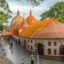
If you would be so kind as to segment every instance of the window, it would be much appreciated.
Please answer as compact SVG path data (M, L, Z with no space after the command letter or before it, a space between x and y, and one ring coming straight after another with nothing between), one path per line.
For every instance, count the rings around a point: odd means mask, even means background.
M60 47L60 53L59 51L60 55L64 55L64 46Z
M48 42L48 46L51 46L51 42Z
M48 54L51 54L51 49L48 49Z
M54 42L54 46L58 45L56 44L58 43Z
M54 50L54 55L56 55L56 50Z
M31 50L33 50L33 47L31 45Z
M29 43L29 38L28 41Z
M24 43L26 43L26 40L24 40Z
M32 44L32 39L31 42Z
M27 47L29 50L29 45L27 43Z

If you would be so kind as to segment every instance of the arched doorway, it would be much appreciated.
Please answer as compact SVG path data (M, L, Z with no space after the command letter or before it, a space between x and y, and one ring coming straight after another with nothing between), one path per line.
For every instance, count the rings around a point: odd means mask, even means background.
M40 55L44 55L44 47L43 49L44 46L43 45L39 43L37 46L38 48L38 54Z
M59 51L60 55L64 55L64 45L60 45Z
M19 38L18 43L20 46L20 40Z

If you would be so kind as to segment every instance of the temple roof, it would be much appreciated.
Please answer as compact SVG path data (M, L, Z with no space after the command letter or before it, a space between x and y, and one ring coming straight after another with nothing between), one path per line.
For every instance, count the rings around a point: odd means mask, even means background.
M19 15L21 14L20 13L18 9L17 16L14 17L10 24L12 26L14 26L17 22L21 21L22 22L23 21L23 17Z
M23 19L22 23L21 21L17 22L15 26L14 25L15 29L13 29L13 34L17 36L18 36L19 32L20 32L27 28L28 26L28 25L25 19Z
M16 23L16 29L24 29L28 27L28 25L25 19L24 18L22 22L20 22L20 21Z
M21 36L19 37L30 38L34 38L39 39L37 38L41 39L39 38L43 39L46 38L44 39L49 38L64 38L64 23L62 23L58 21L54 18L50 18L52 19L40 21L33 24L24 30L19 34Z
M30 14L26 19L27 23L30 25L36 22L37 22L37 21L33 15L32 17L32 11L30 9Z

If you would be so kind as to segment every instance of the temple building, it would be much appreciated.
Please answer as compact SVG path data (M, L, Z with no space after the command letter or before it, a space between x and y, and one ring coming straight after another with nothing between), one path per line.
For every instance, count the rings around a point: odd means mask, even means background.
M12 27L8 26L10 27L4 27L3 32L3 34L4 38L8 39L8 38L12 37L12 29L11 31Z
M38 21L33 17L35 16L32 16L32 11L30 9L30 16L29 16L25 19L21 16L20 15L19 11L17 12L17 16L14 17L10 25L10 26L14 26L16 28L14 29L13 30L13 35L19 36L19 32L23 31L23 30L32 24Z
M13 34L17 36L19 36L19 32L20 32L27 28L28 26L28 25L25 19L21 22L17 22L15 26L16 29L13 30Z
M13 38L19 43L20 43L20 45L31 52L35 53L39 53L37 54L44 56L42 57L47 57L60 58L64 58L64 23L58 21L54 18L52 18L48 20L38 21L37 23L37 21L34 17L33 15L32 17L32 11L30 11L30 15L25 19L21 16L20 15L19 10L17 13L17 16L14 17L10 25L11 29L10 29L12 33Z
M20 43L22 47L23 47L31 52L36 53L40 53L38 54L44 56L42 57L47 57L60 58L64 58L64 23L62 23L58 21L54 18L50 18L52 19L40 21L35 23L31 25L27 28L21 32L19 33L19 37L13 36L16 40L20 39Z
M16 26L15 26L17 22L22 22L23 21L23 17L19 15L21 14L20 13L18 9L17 16L14 17L10 24L10 26L5 28L6 29L3 29L7 31L3 31L3 33L4 37L8 37L7 38L13 35L13 32L16 36L17 35L17 31Z
M17 16L14 17L10 24L10 26L14 26L17 22L21 21L22 23L23 19L23 18L20 14L20 13L18 9Z
M24 19L20 14L19 9L17 13L17 14L12 20L9 27L8 28L6 32L3 32L4 37L5 36L6 36L10 35L8 36L12 35L19 36L19 32L23 31L23 30L32 24L36 22L37 22L35 18L34 17L33 15L32 17L32 11L30 9L30 16L27 17L27 19ZM11 32L12 30L12 34ZM10 27L11 27L11 28L10 29ZM10 30L11 30L11 31L10 32Z
M34 23L37 22L37 21L33 15L32 17L32 11L30 9L30 16L27 17L26 20L29 26L30 25Z

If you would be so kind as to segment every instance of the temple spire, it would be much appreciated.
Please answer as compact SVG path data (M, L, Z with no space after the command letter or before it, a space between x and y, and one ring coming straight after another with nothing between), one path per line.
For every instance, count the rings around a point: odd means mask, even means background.
M20 16L20 13L18 8L17 15L18 16Z
M30 9L30 16L32 16L32 11Z

